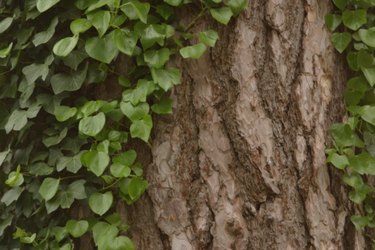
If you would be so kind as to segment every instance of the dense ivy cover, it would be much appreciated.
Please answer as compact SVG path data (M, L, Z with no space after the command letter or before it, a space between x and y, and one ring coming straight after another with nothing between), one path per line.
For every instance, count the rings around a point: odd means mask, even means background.
M210 47L214 46L219 34L212 30L203 31L197 34L189 33L190 29L199 18L208 15L225 25L247 5L247 0L205 0L199 1L181 0L147 1L131 0L2 0L0 4L0 195L0 249L71 249L79 243L79 238L87 234L86 241L92 239L97 249L134 249L133 242L122 234L128 227L121 219L115 208L116 202L123 200L130 205L143 194L148 185L143 176L142 166L137 159L137 152L131 148L133 141L138 140L148 144L153 123L152 114L168 114L172 112L172 102L169 96L170 89L181 82L181 72L168 62L172 57L198 58ZM189 8L198 12L190 24L184 25L177 14L180 8ZM119 60L124 67L117 67Z
M334 124L331 130L335 148L327 149L328 161L337 168L343 171L343 181L352 188L348 198L356 204L364 206L357 206L361 214L353 215L351 219L357 229L361 230L366 227L375 228L374 182L371 176L375 175L375 62L374 58L375 44L375 17L374 10L375 0L332 0L338 9L332 14L326 15L326 24L332 32L332 41L335 48L341 53L345 52L347 63L351 70L351 76L347 83L344 95L349 117L342 123Z

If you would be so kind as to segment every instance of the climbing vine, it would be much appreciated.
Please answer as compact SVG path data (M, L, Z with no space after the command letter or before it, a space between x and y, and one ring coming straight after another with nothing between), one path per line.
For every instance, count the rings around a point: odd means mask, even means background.
M169 95L172 88L181 82L181 73L173 64L173 59L178 57L195 59L200 57L207 49L214 46L218 38L218 33L211 29L195 33L190 32L200 18L210 16L221 24L226 24L247 5L247 0L165 0L147 1L131 0L0 0L0 198L0 249L71 249L80 245L80 237L86 237L82 242L95 245L97 249L134 249L133 243L124 233L129 227L116 211L116 203L120 200L132 205L143 193L149 185L143 176L143 169L133 145L138 140L148 145L153 124L152 116L172 113L172 101ZM180 17L182 12L188 10L198 14L186 23Z
M357 229L361 230L366 227L375 228L374 178L375 172L375 64L374 56L375 44L375 17L374 12L375 0L332 0L338 9L333 13L326 16L326 24L332 32L332 42L338 53L345 53L347 63L351 71L344 95L348 113L348 118L342 123L333 124L331 131L334 142L334 148L327 150L328 161L337 168L343 171L343 181L351 188L349 199L356 204L358 214L351 216L351 220Z

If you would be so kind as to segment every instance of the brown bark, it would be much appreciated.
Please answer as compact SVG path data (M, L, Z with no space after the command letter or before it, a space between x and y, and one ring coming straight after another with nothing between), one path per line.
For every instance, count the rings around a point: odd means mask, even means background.
M347 201L345 188L341 185L338 174L326 165L324 149L330 140L328 130L333 121L342 119L343 109L341 95L345 76L341 58L336 55L330 43L330 34L324 27L324 17L331 7L329 1L311 0L251 0L248 9L227 27L219 27L220 40L215 48L197 61L183 62L184 82L172 92L175 104L173 115L157 118L152 147L152 163L145 169L150 185L148 195L128 210L127 214L132 228L131 233L140 249L341 249L365 249L365 242L361 235L355 232L349 220L350 205ZM208 19L198 23L197 30L215 25Z

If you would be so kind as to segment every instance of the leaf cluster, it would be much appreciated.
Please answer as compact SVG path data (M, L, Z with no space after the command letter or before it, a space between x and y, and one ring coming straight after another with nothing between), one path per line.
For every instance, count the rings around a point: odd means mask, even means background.
M371 176L375 175L375 59L374 55L375 47L375 0L332 0L337 9L334 13L327 15L325 19L328 29L332 31L332 42L337 51L346 55L346 61L351 71L351 76L347 83L344 95L345 102L348 112L348 118L345 122L334 124L331 129L331 133L335 147L327 150L327 161L337 168L343 171L343 180L351 189L348 198L358 206L360 213L351 217L352 221L357 229L361 230L366 227L375 228L375 212L374 187L371 181Z
M126 235L127 226L116 210L116 203L123 201L130 205L140 198L149 184L143 176L143 167L133 146L136 139L149 145L153 124L153 115L172 113L171 89L181 83L181 71L173 65L173 60L179 57L196 59L216 43L218 36L216 31L209 29L195 34L188 31L201 17L209 16L223 24L228 24L229 20L247 6L247 0L207 0L196 2L185 0L144 1L136 0L0 0L0 117L0 202L0 249L19 249L24 248L69 250L80 244L78 238L89 235L97 249L134 249L133 243ZM187 26L179 16L182 8L190 8L198 13Z

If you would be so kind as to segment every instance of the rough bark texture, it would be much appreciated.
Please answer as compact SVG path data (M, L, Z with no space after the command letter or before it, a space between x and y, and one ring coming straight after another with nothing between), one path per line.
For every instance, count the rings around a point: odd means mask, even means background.
M172 93L175 103L173 116L160 117L156 123L152 148L152 163L147 167L146 174L150 184L147 195L126 213L132 226L131 234L136 240L139 249L173 249L178 250L207 249L365 249L365 240L354 231L348 219L350 206L345 199L346 190L341 186L338 175L326 166L324 148L329 142L328 130L333 121L341 119L343 112L341 97L345 75L345 71L330 43L330 35L324 25L324 16L331 8L329 1L311 0L251 0L248 9L227 27L219 27L220 40L215 48L198 61L183 62L184 82ZM197 30L216 25L208 19L197 23Z

